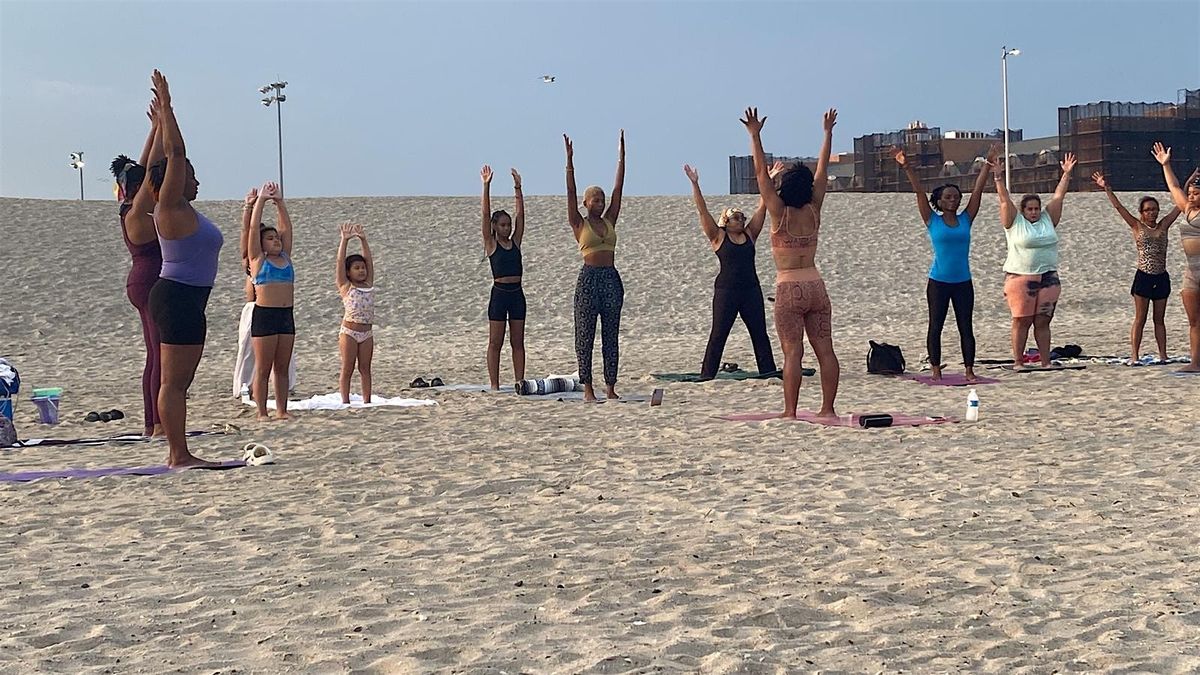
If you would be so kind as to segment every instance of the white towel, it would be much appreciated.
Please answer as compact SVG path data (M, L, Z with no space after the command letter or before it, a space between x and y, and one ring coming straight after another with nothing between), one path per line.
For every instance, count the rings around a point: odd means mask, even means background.
M349 408L358 408L388 406L409 407L436 405L436 401L424 399L396 398L387 398L373 395L371 403L363 403L362 397L357 394L351 394L351 404L342 403L340 393L334 393L318 395L302 400L288 400L288 410L341 410ZM272 399L268 399L267 404L268 411L274 411L276 402ZM245 405L254 406L255 404L248 396L241 399Z

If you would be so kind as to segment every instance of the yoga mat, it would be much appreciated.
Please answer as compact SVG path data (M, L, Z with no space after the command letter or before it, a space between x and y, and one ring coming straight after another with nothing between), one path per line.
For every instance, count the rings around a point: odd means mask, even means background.
M424 399L396 398L388 398L380 396L373 396L370 404L364 404L361 396L357 394L351 394L351 404L343 404L339 393L334 393L318 395L302 400L288 400L288 411L311 410L337 410L387 406L410 407L436 405L436 401ZM272 398L267 403L268 412L273 414L275 409L275 402ZM255 406L254 402L248 397L241 399L245 405Z
M1046 367L1027 365L1025 367L1018 369L1010 365L1000 367L1001 369L1016 373L1029 373L1048 372L1068 370L1079 370L1086 369L1087 366L1082 364L1060 364Z
M848 421L845 415L834 418L818 418L813 411L797 411L797 421L827 426L859 428L859 420L860 414L852 413ZM893 417L892 427L927 425L949 423L954 423L959 420L943 417L933 418L907 415L896 413L886 413ZM786 421L780 419L778 411L771 413L752 413L725 415L717 418L728 421L749 422L775 420Z
M756 379L781 379L783 375L781 370L768 373L761 373L754 371L747 371L740 370L732 372L718 372L714 379L737 381ZM688 383L707 381L702 379L700 373L655 373L650 376L661 381ZM817 374L814 368L803 368L803 376L811 376Z
M958 373L945 373L944 371L940 380L934 380L930 374L901 374L898 379L914 381L929 386L950 386L954 387L982 385L1000 383L997 379L978 376L976 380L972 382L967 380L964 374Z
M75 439L50 439L34 438L19 440L17 444L7 447L40 447L74 445L92 445L142 443L156 441L166 441L165 437L149 437L138 434L127 434L108 437L85 438ZM221 435L225 432L215 431L195 430L186 432L187 437L193 437L209 435Z
M114 467L94 469L66 469L18 472L0 474L0 482L24 482L42 479L83 479L119 475L129 475L148 476L175 473L194 469L173 469L163 465L156 466L130 467ZM193 467L200 470L223 470L246 467L246 462L239 460L223 461L219 465L212 467Z
M1168 373L1170 376L1183 378L1200 376L1200 372L1182 371L1171 371Z
M514 394L515 392L513 385L502 385L498 391L492 390L489 384L455 384L453 385L445 385L438 387L428 387L432 390L443 391L453 391L473 393L486 393L509 394Z
M574 402L584 402L584 392L559 392L551 394L518 396L518 400L551 401ZM644 402L650 401L650 395L634 394L622 394L619 399L612 401L617 403ZM597 403L603 403L609 401L604 395L603 391L597 391Z

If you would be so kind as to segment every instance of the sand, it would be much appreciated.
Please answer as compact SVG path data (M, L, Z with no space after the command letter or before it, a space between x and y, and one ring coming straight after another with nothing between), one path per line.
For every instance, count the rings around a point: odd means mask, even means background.
M1200 380L1167 377L1168 368L1091 365L1085 370L1032 375L980 370L1002 382L980 388L980 423L872 430L719 421L715 415L781 409L779 381L668 384L662 407L523 401L514 396L404 389L417 375L458 383L484 382L488 272L478 237L477 197L295 199L288 202L296 224L298 396L336 390L338 301L332 278L338 221L364 222L377 258L376 390L385 395L435 399L436 407L299 413L291 423L260 423L229 391L242 289L236 246L238 202L197 202L227 235L220 275L209 306L209 342L190 397L189 428L236 424L242 434L198 438L191 447L202 456L228 459L252 439L274 448L279 464L233 471L0 485L0 672L586 672L1030 672L1118 670L1192 672L1200 668L1200 462L1196 457ZM25 383L15 420L21 437L113 434L141 429L140 378L143 355L139 322L123 291L128 262L113 203L0 199L0 250L8 278L0 295L0 353L18 365ZM924 281L931 255L910 195L832 195L827 200L819 259L834 305L834 340L843 368L839 410L962 416L966 389L928 387L864 373L868 338L900 344L913 370L924 356ZM686 197L631 198L621 214L618 265L626 286L619 392L650 393L653 372L698 370L709 326L715 264ZM1101 194L1072 194L1061 225L1062 292L1053 343L1077 343L1090 354L1127 355L1134 253L1131 237ZM529 376L574 372L571 300L579 259L558 197L532 197L524 251ZM1008 316L1001 292L1004 243L994 196L987 196L974 234L975 322L981 359L1008 355ZM2 449L4 471L152 464L165 458L164 444ZM27 393L34 387L61 386L63 425L40 427ZM1176 294L1167 313L1172 355L1186 354L1186 322ZM739 323L722 359L754 367L748 336ZM88 411L114 408L129 416L108 425L81 421ZM960 360L952 321L943 340L946 361ZM814 377L800 391L802 408L820 404ZM748 197L716 196L709 207L754 206ZM1178 280L1183 258L1172 233L1168 267ZM775 270L763 246L759 274L769 289ZM502 378L512 379L507 348Z

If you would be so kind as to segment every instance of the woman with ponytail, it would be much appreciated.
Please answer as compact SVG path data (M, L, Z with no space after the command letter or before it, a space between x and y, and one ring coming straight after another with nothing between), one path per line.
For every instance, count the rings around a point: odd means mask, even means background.
M483 185L482 200L482 237L485 253L489 260L494 282L488 307L489 332L487 362L490 385L493 390L499 390L500 352L504 342L506 323L510 333L515 383L522 381L525 375L524 329L526 313L526 300L521 286L522 266L521 244L525 222L524 206L520 175L516 169L512 169L516 207L515 219L503 210L491 211L490 186L493 175L491 168L485 164L480 171Z
M128 299L137 310L140 318L146 355L142 376L142 384L145 436L160 436L163 432L158 412L158 400L161 378L159 334L149 310L150 290L158 280L162 265L162 256L152 216L155 201L149 190L140 190L146 175L146 166L162 157L163 153L156 106L152 104L147 114L152 124L138 162L122 154L111 162L110 169L116 179L120 204L119 213L124 241L132 257L132 265L127 277L126 289Z

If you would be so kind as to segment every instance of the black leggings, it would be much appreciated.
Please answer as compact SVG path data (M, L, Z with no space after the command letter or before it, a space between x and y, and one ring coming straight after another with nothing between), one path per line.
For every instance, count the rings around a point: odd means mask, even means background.
M970 280L958 283L947 283L929 279L927 286L927 297L929 316L927 339L927 349L930 365L941 365L941 334L952 302L960 338L961 348L965 366L970 367L974 365L976 343L973 331L972 319L974 300L973 284Z
M735 288L715 288L713 299L713 320L701 370L701 379L711 379L715 377L730 332L739 313L750 335L759 373L770 373L777 370L773 356L772 347L766 327L764 301L759 285Z
M575 347L577 357L580 383L592 384L592 362L597 316L601 321L601 334L604 380L607 385L614 385L617 381L619 358L618 338L624 291L622 281L615 267L596 267L584 265L578 278L574 296Z

